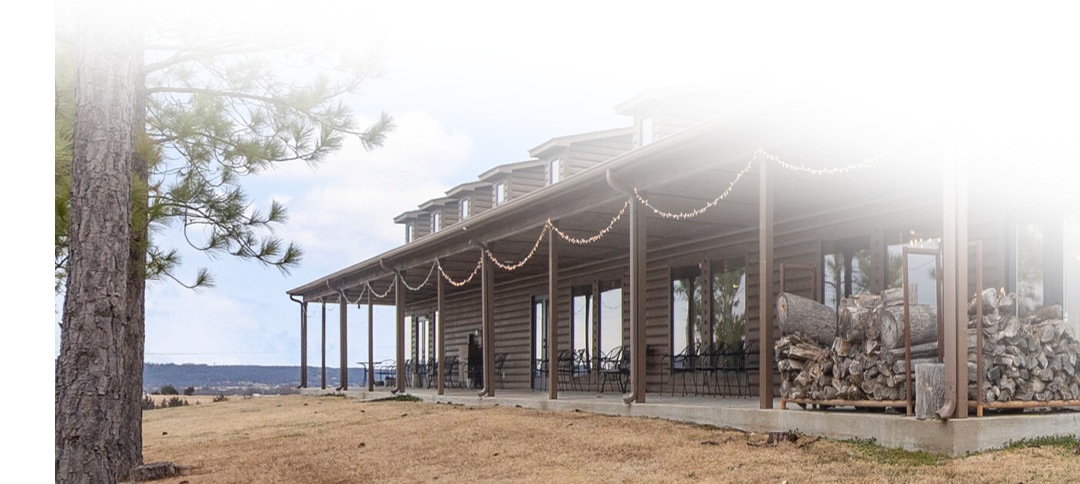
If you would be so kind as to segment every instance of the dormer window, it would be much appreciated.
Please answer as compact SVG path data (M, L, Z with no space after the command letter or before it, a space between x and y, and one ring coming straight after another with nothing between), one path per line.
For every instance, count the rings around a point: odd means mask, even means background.
M412 223L408 223L407 225L406 223L406 243L408 243L412 241L414 236L414 232L413 230L414 228Z
M506 190L505 183L496 183L494 191L494 202L496 206L503 204L506 200Z
M432 233L436 232L440 229L441 221L441 213L436 212L432 214Z
M549 181L552 185L560 181L561 177L561 159L556 159L550 163L550 172Z
M461 221L466 220L469 216L469 203L468 199L462 199L460 202L460 217Z
M653 118L650 116L642 118L641 123L640 142L640 146L645 146L653 142Z

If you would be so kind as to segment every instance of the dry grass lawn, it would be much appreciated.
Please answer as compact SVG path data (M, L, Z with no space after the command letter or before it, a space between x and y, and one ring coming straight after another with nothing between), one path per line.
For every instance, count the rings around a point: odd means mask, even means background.
M1003 483L1080 482L1080 455L1076 455L1075 442L990 452L957 459L883 449L874 445L803 438L771 448L747 445L765 439L735 431L649 419L622 418L510 408L475 408L407 402L359 402L339 397L287 396L241 399L149 411L144 414L144 450L146 462L167 461L194 466L192 475L159 482L180 483L473 483L477 482L574 483L821 482L999 482Z

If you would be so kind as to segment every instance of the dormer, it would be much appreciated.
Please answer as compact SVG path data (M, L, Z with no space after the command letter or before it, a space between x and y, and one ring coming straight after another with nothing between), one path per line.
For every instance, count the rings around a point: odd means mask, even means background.
M491 183L492 201L492 207L500 206L546 185L546 163L542 160L528 160L521 162L500 165L480 175L479 181Z
M626 152L632 148L633 138L633 128L626 127L554 138L530 150L529 155L543 162L545 169L545 185L555 184L590 167Z
M429 233L435 233L451 225L455 224L458 220L458 200L451 197L443 197L431 200L419 206L420 210L429 214Z
M426 212L418 210L403 213L394 218L394 222L405 226L405 242L409 243L430 233L430 215Z
M616 114L632 116L634 121L633 134L633 148L643 147L685 129L750 103L758 98L761 88L751 82L732 82L696 84L663 88L649 89L616 106Z
M492 184L487 182L473 182L460 185L446 192L446 195L457 200L457 218L458 222L465 221L491 208L493 203Z

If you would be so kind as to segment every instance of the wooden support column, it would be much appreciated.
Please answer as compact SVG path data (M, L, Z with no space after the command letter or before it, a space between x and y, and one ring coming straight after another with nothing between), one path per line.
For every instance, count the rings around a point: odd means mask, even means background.
M371 290L369 288L367 294L367 301L368 317L367 321L368 331L368 363L366 373L367 373L368 391L374 391L375 381L373 353L373 311Z
M709 329L709 333L710 341L706 345L716 341L714 320L713 288L712 260L706 259L700 263L701 290L702 296L701 300L702 308L702 314Z
M487 257L484 249L481 249L482 267L482 356L483 389L480 396L495 396L494 347L493 313L494 293L493 289L494 281L494 265Z
M600 322L601 314L600 297L601 289L599 280L594 279L592 283L592 305L590 309L592 312L593 329L592 340L592 349L593 369L598 371L600 361L602 357L600 343Z
M436 274L437 304L437 312L435 320L437 336L437 395L443 395L445 386L445 313L444 295L445 289L445 282L441 274Z
M956 149L956 244L957 260L956 320L954 326L956 337L955 345L957 386L956 391L957 405L955 418L966 418L968 414L968 341L967 336L968 316L967 312L969 272L968 202L967 165L961 146Z
M321 301L321 378L321 389L326 390L326 307L325 296Z
M558 349L558 329L559 325L558 294L558 259L557 242L558 238L552 230L548 235L549 264L548 299L549 303L547 335L549 367L548 375L549 379L548 390L548 398L553 400L558 398L558 376L559 372Z
M406 385L405 350L405 291L402 284L395 278L394 287L396 314L396 373L395 375L396 383L395 393L404 393ZM396 274L395 277L401 277Z
M300 340L301 350L301 363L300 388L307 388L307 376L308 371L307 364L307 337L308 333L307 322L307 314L308 304L306 301L301 304L301 336Z
M630 282L630 340L631 350L630 363L631 399L625 403L642 403L646 402L645 393L646 354L645 335L646 255L646 231L645 214L635 199L630 202Z
M759 337L758 345L759 353L759 409L771 409L773 405L773 341L772 322L774 310L772 291L773 283L773 251L774 247L773 232L773 190L769 162L762 160L759 164L760 171L759 204Z
M339 304L340 345L340 390L347 390L348 386L347 340L347 299L343 290L339 294L340 299Z

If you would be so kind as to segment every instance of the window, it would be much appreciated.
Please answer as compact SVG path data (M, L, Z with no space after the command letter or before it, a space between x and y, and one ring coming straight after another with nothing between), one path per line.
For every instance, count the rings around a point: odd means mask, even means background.
M505 183L499 183L495 185L494 193L495 197L494 202L496 206L500 205L506 201L506 192Z
M909 247L924 249L931 249L940 251L941 245L940 232L935 232L915 230L903 230L887 233L886 238L887 245L886 289L903 288L903 247ZM935 257L930 255L918 254L910 254L908 260L908 277L913 304L920 304L929 305L937 308L937 287ZM972 253L972 265L974 260Z
M839 307L840 300L853 294L870 293L870 251L866 249L848 250L826 254L823 258L824 284L823 290L824 304L836 311Z
M465 199L461 199L460 204L460 217L461 221L466 220L469 216L469 212L470 208L469 205L469 201L466 197Z
M432 213L432 233L438 232L440 228L441 224L441 213Z
M1041 223L1017 224L1015 243L1015 285L1017 297L1017 315L1022 318L1032 314L1044 305L1044 275L1043 271L1044 261L1044 229Z
M1066 321L1072 325L1075 330L1080 331L1080 215L1075 214L1066 218L1064 222L1064 308Z
M533 326L533 357L532 388L536 389L543 388L546 383L545 378L546 374L541 373L541 369L546 370L552 366L548 364L547 343L547 330L549 311L549 300L547 295L534 296L532 300L533 308L532 320Z
M407 223L406 226L406 243L408 243L412 241L414 236L413 233L413 224L411 223Z
M650 116L642 118L641 122L640 143L641 146L645 146L653 142L653 118Z
M405 326L405 358L415 360L417 357L417 347L415 342L416 320L411 316L405 316L404 320ZM414 371L411 367L408 371Z
M671 338L671 348L672 354L679 353L686 349L688 353L695 354L711 343L711 332L703 310L700 271L697 267L672 270L671 299L672 303Z
M599 302L601 306L600 329L600 348L602 355L606 356L616 348L623 345L622 288L614 288L601 292Z
M736 265L713 268L713 321L712 326L714 342L720 344L732 344L745 339L746 309L746 271L745 264L741 263Z
M575 295L572 300L573 310L571 321L573 332L573 342L571 350L575 352L583 349L587 361L594 357L590 340L593 332L593 327L591 303L593 298L591 294L586 293Z
M550 176L549 178L550 184L554 184L560 181L561 177L561 159L556 159L550 163Z

